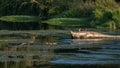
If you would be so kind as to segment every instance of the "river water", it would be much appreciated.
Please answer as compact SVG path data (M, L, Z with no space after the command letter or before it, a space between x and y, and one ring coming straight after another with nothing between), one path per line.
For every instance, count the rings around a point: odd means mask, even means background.
M1 35L0 38L0 68L120 68L120 39L70 39L72 38L68 35L69 36L63 35L62 37L60 36L41 36L37 37L33 44L19 45L22 43L27 41L25 40L29 40L29 38L27 37L23 37L15 35L14 36L10 35Z

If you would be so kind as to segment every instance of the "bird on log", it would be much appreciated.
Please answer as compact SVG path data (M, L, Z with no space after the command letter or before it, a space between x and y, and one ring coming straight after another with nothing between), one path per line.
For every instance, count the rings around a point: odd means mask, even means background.
M80 30L79 28L78 32L75 32L71 31L70 34L71 32L71 37L74 39L90 39L103 38L120 38L120 36L116 35L111 35L103 34L98 32L90 31L80 31Z

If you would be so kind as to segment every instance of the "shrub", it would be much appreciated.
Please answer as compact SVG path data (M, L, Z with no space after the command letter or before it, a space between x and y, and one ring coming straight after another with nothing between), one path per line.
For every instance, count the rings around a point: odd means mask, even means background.
M101 0L97 0L96 5L96 9L93 11L94 15L94 19L92 23L93 26L100 27L106 27L111 29L115 29L120 27L120 17L119 19L120 15L120 11L119 4L114 1L116 0L105 0L107 1Z

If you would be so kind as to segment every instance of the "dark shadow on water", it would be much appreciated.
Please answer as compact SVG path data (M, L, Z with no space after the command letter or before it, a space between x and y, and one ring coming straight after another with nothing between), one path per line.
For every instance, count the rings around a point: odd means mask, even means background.
M119 64L111 65L113 64L101 65L66 65L62 64L64 65L56 65L51 68L120 68L120 65Z
M87 64L83 65L73 64L75 65L71 64L40 64L40 62L35 63L37 62L0 62L0 68L120 68L120 65L118 64L101 64L91 65Z

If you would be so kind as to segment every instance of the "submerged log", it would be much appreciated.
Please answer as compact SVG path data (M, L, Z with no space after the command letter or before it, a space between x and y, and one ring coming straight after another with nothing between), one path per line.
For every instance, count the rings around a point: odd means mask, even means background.
M96 32L90 31L83 31L75 32L71 31L71 35L73 39L89 39L93 38L91 39L96 38L94 39L99 38L120 38L120 36L108 35Z

